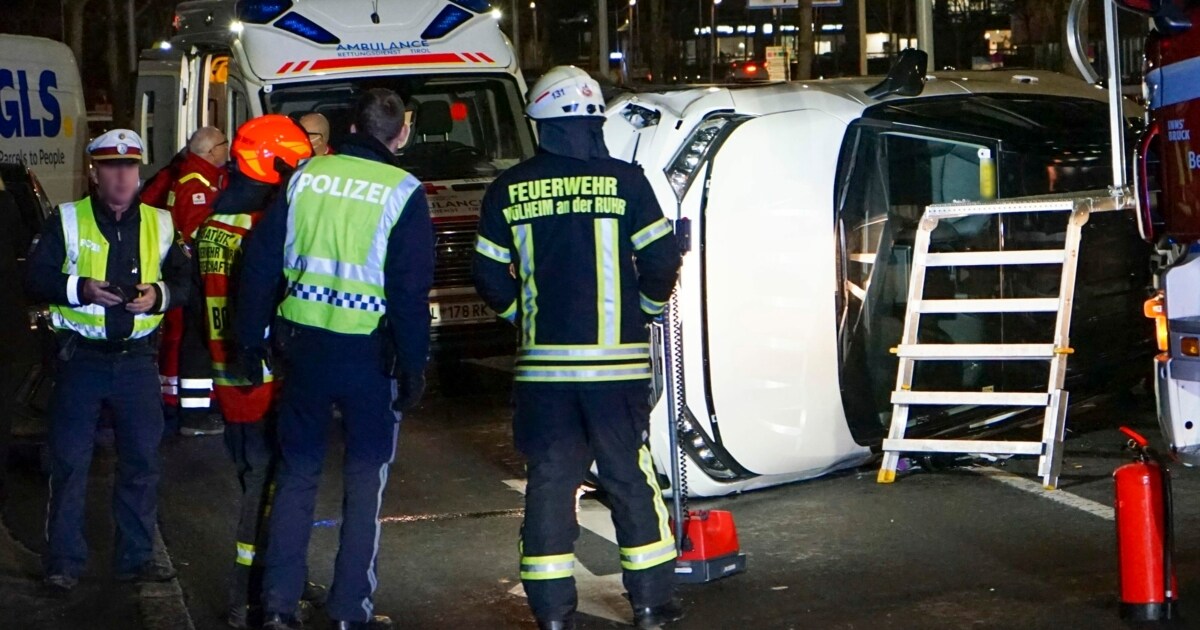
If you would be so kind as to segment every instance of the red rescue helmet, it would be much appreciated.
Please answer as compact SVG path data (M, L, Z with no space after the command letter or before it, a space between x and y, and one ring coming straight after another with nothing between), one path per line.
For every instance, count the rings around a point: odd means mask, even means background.
M231 146L231 152L241 173L256 181L271 185L278 185L282 179L276 160L281 160L289 169L295 169L301 161L312 156L313 151L306 132L285 115L270 114L258 117L246 122L238 129Z

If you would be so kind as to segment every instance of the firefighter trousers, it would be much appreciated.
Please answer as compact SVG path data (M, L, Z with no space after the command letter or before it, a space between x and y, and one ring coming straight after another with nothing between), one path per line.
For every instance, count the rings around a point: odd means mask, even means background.
M576 609L577 599L574 577L574 545L579 533L575 509L576 493L593 461L597 464L599 483L610 499L623 572L623 580L634 608L664 605L673 597L675 546L666 508L657 482L648 445L649 405L646 386L583 390L560 390L517 384L514 434L518 447L529 460L525 519L521 529L520 575L532 609L538 619L548 621L567 619Z
M243 423L227 423L224 438L227 451L235 465L241 494L237 532L235 563L230 583L229 608L241 608L261 599L261 552L265 551L266 523L272 492L272 479L276 462L272 419L265 419L257 422Z
M303 593L307 574L307 550L312 528L317 490L327 446L328 429L334 404L340 409L345 446L343 469L343 497L339 544L326 612L333 621L367 622L373 615L373 594L378 582L376 566L380 536L380 512L390 467L394 458L401 416L390 408L396 395L396 382L384 374L378 340L306 330L291 337L283 359L288 375L283 383L277 428L280 458L270 517L264 583L264 607L268 613L292 614Z

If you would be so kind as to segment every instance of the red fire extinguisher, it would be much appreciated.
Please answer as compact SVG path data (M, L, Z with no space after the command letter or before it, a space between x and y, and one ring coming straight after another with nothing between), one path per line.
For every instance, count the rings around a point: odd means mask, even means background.
M1114 473L1116 499L1115 504L1119 568L1120 612L1122 618L1137 621L1169 620L1176 616L1177 585L1173 565L1173 513L1170 478L1165 459L1149 446L1148 440L1131 429L1122 426L1121 431L1131 439L1127 446L1136 452L1136 461L1120 466Z

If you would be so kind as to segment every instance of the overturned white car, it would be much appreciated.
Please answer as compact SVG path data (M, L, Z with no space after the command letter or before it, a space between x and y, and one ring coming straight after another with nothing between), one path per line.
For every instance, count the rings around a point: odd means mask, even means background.
M665 335L680 338L681 374L666 374L659 360L655 390L661 392L666 379L680 378L686 408L681 436L693 496L720 495L805 479L865 463L879 447L889 420L897 360L888 351L898 342L905 309L914 228L926 204L1102 189L1110 177L1106 92L1054 73L967 72L933 75L915 84L892 84L869 78L623 95L609 104L606 137L613 156L642 165L687 251L677 303L678 328L665 327ZM1140 314L1150 281L1146 256L1131 216L1095 216L1084 231L1073 330L1075 348L1067 383L1075 403L1140 378L1152 332ZM933 249L1031 249L1062 230L1035 217L1011 216L944 221L935 233ZM1011 343L1035 337L1050 324L1031 315L970 314L928 316L920 334L941 343ZM1058 270L1005 273L996 268L950 268L930 273L926 286L953 296L981 290L1005 295L1058 294ZM947 362L932 366L925 375L957 389L996 392L1044 381L1044 373L1009 362ZM996 408L915 409L909 435L945 435L1001 426ZM652 441L661 470L669 470L667 399L663 396L654 409ZM663 332L656 338L661 360Z

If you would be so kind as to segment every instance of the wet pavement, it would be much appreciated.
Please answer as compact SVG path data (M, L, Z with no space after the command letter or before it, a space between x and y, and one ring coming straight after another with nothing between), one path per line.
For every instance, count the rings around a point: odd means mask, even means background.
M908 474L891 486L876 485L874 466L808 482L695 504L733 510L749 571L716 583L680 589L689 615L677 628L1098 628L1126 628L1118 618L1111 472L1126 459L1116 425L1125 421L1157 436L1147 400L1107 404L1072 417L1061 491L1046 494L1032 478L1035 462L1021 461ZM439 390L403 423L399 452L384 502L377 611L395 617L406 628L533 628L517 579L517 533L521 521L523 461L511 448L505 376L482 367L443 376ZM47 600L38 595L35 582L46 482L29 461L9 474L11 495L3 513L6 530L0 533L0 627L49 629L224 628L225 577L234 559L235 480L220 438L171 438L163 445L165 468L159 521L167 552L177 568L186 617L148 614L170 602L170 592L149 593L114 583L107 569L113 528L108 513L112 458L107 452L96 461L88 511L92 561L80 591L69 600ZM616 628L628 623L629 611L622 597L616 548L601 503L587 497L581 504L583 528L578 549L582 628ZM1176 476L1178 567L1185 614L1195 610L1196 623L1178 622L1173 627L1199 627L1200 582L1200 472L1180 468ZM326 464L310 552L312 578L328 583L336 547L340 506L340 448L333 447ZM324 628L321 615L311 627Z

